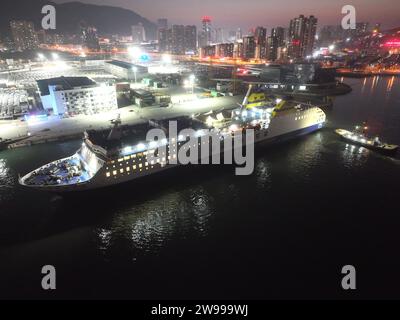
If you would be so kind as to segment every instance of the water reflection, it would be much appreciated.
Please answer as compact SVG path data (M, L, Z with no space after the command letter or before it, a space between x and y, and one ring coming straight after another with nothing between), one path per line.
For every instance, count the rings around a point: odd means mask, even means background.
M351 169L357 167L363 167L367 161L369 156L370 152L369 150L363 147L349 144L346 144L344 149L342 153L343 163L346 168Z
M395 76L393 76L389 81L388 79L387 86L387 92L389 92L389 94L392 90L395 79Z
M172 192L165 195L128 208L120 209L106 226L102 226L96 229L97 240L96 241L98 249L105 255L115 252L115 248L127 248L135 261L139 255L159 252L169 241L178 238L184 239L190 236L198 236L202 237L206 236L209 228L209 220L214 211L212 207L212 198L205 188L201 185L182 192Z
M374 93L376 87L377 87L379 80L379 76L375 76L374 75L373 80L371 84L370 95L372 96Z
M364 93L367 81L367 78L364 78L361 89L361 94L363 94Z
M14 190L14 186L17 181L9 168L5 159L0 159L0 201L1 201L12 198L12 195Z
M261 188L262 189L270 189L271 187L271 164L265 159L261 159L256 162L254 173L256 175L256 179L257 187Z
M297 176L303 178L301 179L309 180L311 177L312 170L317 166L321 164L321 160L323 149L323 144L322 139L323 135L322 132L317 132L305 138L301 141L292 147L287 160L287 166L288 170L293 173L293 176Z

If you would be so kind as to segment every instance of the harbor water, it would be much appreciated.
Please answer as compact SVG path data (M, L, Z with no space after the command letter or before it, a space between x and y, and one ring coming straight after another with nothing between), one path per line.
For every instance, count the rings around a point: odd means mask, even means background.
M80 141L48 144L0 152L0 298L121 298L144 299L244 299L315 298L400 298L400 258L398 253L400 220L399 209L400 155L389 157L346 144L333 133L336 128L351 129L353 125L367 121L371 131L389 143L400 144L400 78L377 77L364 79L344 79L354 89L350 94L335 98L333 107L327 110L328 124L323 130L301 138L257 151L254 175L239 177L234 175L234 168L219 166L197 166L177 168L155 176L102 190L67 196L22 189L18 185L18 177L46 163L73 153L79 148ZM44 292L41 287L41 267L53 264L57 273L57 290ZM357 291L346 292L341 288L342 268L351 264L357 269Z

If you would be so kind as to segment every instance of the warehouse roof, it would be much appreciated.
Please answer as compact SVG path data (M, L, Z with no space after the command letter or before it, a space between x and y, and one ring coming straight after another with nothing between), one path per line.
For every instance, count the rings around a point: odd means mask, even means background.
M65 77L61 77L53 78L38 80L37 81L38 86L42 96L50 95L49 90L49 86L53 86L55 85L60 86L65 90L70 90L77 87L92 86L97 84L94 81L87 77Z

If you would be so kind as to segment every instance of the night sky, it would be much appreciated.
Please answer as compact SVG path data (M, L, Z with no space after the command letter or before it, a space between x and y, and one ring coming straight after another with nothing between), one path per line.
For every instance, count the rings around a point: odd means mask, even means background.
M279 26L287 27L290 19L302 13L308 15L313 14L319 18L319 26L332 24L337 25L341 23L342 16L341 11L342 6L349 4L355 5L357 12L357 21L361 22L366 21L372 23L381 22L384 28L400 27L400 0L394 0L277 0L159 0L80 0L80 2L104 5L111 5L130 9L147 18L154 21L161 17L165 17L169 19L170 24L199 24L202 15L208 15L212 17L214 26L229 29L240 27L246 30L258 25L270 27ZM55 0L55 2L71 2L67 0Z

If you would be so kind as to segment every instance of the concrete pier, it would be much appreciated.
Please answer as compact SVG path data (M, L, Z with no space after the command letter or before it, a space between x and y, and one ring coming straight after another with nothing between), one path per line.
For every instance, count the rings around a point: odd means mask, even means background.
M116 119L119 113L123 125L133 125L151 119L158 120L183 115L192 115L198 113L207 112L211 110L221 110L225 108L233 108L243 101L243 96L210 98L198 98L195 96L182 103L174 103L171 107L165 108L156 107L140 108L136 106L130 106L109 112L101 114L60 119L59 117L51 116L46 120L33 123L17 120L0 123L0 137L4 139L16 139L25 136L29 133L30 137L22 141L10 145L9 148L16 148L57 141L63 141L80 138L83 132L90 129L99 130L110 128L111 124L111 120Z

